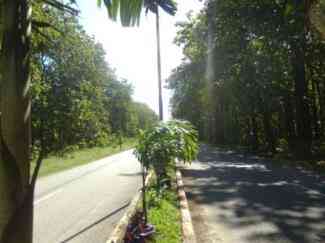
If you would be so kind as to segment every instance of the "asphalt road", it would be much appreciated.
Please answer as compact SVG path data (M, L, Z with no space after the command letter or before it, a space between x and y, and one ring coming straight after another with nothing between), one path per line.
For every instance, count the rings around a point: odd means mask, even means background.
M199 243L325 243L325 177L303 170L305 169L281 166L256 157L248 156L231 151L227 151L203 146L198 160L189 167L183 171L185 187L188 196L193 222Z
M141 187L140 165L133 155L131 150L130 150L95 162L66 171L62 172L40 179L37 183L34 204L35 209L34 218L34 242L37 243L105 243L115 225L122 216L130 201L135 194Z

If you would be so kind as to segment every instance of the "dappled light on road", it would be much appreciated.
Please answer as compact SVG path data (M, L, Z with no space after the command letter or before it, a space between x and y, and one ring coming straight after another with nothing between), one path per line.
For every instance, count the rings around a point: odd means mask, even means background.
M192 167L184 170L186 188L189 197L194 219L201 223L201 226L195 225L197 232L208 242L222 242L226 243L237 242L250 243L259 242L264 243L268 242L299 243L320 243L325 241L325 184L324 177L312 174L302 169L284 167L259 158L218 149L213 149L203 145L198 161L194 163ZM204 238L204 234L217 230L220 241L209 241L209 237Z

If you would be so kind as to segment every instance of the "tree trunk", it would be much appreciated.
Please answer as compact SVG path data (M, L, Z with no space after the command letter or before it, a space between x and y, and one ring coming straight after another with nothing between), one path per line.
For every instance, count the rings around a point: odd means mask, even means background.
M290 152L294 152L295 146L296 134L296 130L295 128L293 107L292 105L291 98L289 95L285 97L283 107L283 114L285 118L285 131L287 132L286 136Z
M303 44L299 43L293 43L292 46L292 55L291 59L293 70L294 84L295 90L296 112L297 134L295 153L296 156L300 158L306 158L310 157L311 153L312 138L311 125L311 119L309 102L308 97L308 80L306 79L305 68L305 56Z
M144 216L145 223L146 225L148 220L147 216L147 212L146 195L146 180L147 172L146 174L146 169L142 164L142 182L143 186L142 191L142 204Z
M317 103L317 98L316 85L314 81L312 79L312 107L313 121L314 135L314 139L318 141L319 141L321 133L321 124L318 110Z
M319 111L320 129L320 137L323 138L324 134L324 128L325 124L324 113L325 115L323 108L324 110L325 104L325 100L322 91L320 87L320 84L318 80L315 80L316 89L318 97L319 103Z
M252 149L253 151L257 151L259 147L258 133L258 129L257 116L256 118L257 114L255 113L254 112L251 116L251 124L252 128L251 126L252 131L251 129L252 137Z
M29 1L25 0L3 0L3 29L4 33L2 47L1 67L5 67L2 71L1 108L1 150L0 175L0 243L28 243L32 242L33 211L33 196L30 189L30 144L31 140L30 123L30 114L31 106L29 90L30 80L29 66L30 64L30 42L31 20L31 10Z
M224 107L222 103L223 102L219 102L222 104L216 104L215 113L215 119L214 121L215 125L214 143L217 144L225 144L225 138L224 134L225 126L225 116Z
M276 141L273 128L272 127L271 121L272 119L272 115L269 111L265 110L263 113L263 124L264 128L265 136L267 143L267 150L272 152L273 153L275 152L276 148Z

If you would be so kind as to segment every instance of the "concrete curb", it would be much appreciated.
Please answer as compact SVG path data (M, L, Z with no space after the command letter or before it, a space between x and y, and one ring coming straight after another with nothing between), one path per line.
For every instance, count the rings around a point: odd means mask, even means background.
M191 216L185 191L184 190L184 185L182 180L182 176L180 170L178 169L176 173L177 184L179 201L180 201L180 206L182 221L183 242L184 243L197 243L196 238L192 222Z
M123 217L121 219L117 224L114 229L109 239L106 243L123 243L124 238L127 226L130 220L130 219L135 213L137 209L138 202L141 200L142 196L142 191L140 190L133 198ZM149 181L153 175L153 174L154 173L150 172L147 177L145 182L146 186L148 185Z

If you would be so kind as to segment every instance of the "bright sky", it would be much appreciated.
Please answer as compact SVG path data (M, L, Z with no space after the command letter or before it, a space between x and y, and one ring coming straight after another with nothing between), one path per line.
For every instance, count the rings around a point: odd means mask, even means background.
M117 23L108 20L107 14L105 8L99 9L95 0L80 0L78 3L81 10L80 22L84 27L87 33L94 36L96 40L102 44L107 54L107 61L116 71L117 75L130 81L134 87L134 100L146 103L158 113L158 89L157 78L156 45L155 16L149 13L147 16L143 16L139 27L126 28ZM173 44L177 29L175 23L186 20L186 15L189 11L198 12L204 4L198 0L178 0L178 13L173 17L161 12L161 40L162 76L164 81L168 77L172 70L179 65L183 56L180 48ZM169 105L170 91L163 89L164 113L165 118L170 118Z

